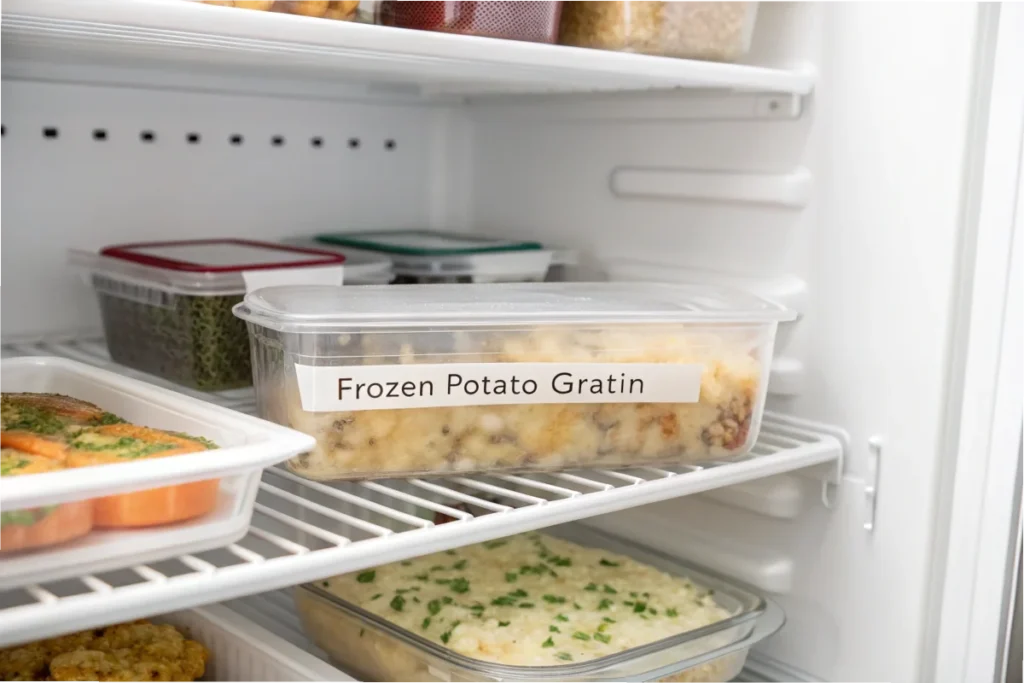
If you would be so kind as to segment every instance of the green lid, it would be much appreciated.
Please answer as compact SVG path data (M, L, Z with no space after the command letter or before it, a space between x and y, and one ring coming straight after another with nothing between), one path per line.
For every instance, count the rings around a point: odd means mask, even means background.
M318 242L397 255L440 257L516 251L541 250L544 245L531 241L512 241L489 237L428 230L383 230L343 233L324 233L314 236Z

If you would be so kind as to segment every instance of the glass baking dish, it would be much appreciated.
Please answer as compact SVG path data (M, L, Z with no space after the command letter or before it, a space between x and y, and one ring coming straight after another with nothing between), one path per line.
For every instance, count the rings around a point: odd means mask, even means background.
M341 668L359 680L392 681L640 681L727 681L740 674L751 646L776 632L784 624L785 616L776 604L745 589L666 556L578 525L570 525L544 530L544 534L585 546L623 555L661 571L712 590L715 603L729 613L727 619L607 656L555 666L512 666L464 656L332 594L316 583L303 584L294 590L297 608L307 635ZM474 577L466 572L471 584Z
M288 463L293 472L317 480L442 475L454 472L551 471L594 466L670 465L740 457L750 449L759 431L777 323L795 314L746 292L720 288L650 283L510 283L502 284L335 287L273 287L251 292L233 311L249 324L259 416L317 437L318 447Z

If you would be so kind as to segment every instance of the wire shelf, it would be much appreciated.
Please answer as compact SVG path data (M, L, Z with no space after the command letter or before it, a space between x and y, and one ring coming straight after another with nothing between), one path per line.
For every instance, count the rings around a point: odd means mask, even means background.
M758 442L747 457L734 461L660 468L589 469L558 473L490 474L429 479L398 479L327 484L305 480L278 466L265 471L249 533L239 542L212 551L106 573L23 587L0 593L0 646L278 589L332 575L752 480L816 465L841 466L844 444L833 428L775 414L766 414ZM112 363L101 338L87 338L4 344L3 356L56 354L167 385L159 380ZM252 389L202 395L176 386L172 388L245 412L255 411Z

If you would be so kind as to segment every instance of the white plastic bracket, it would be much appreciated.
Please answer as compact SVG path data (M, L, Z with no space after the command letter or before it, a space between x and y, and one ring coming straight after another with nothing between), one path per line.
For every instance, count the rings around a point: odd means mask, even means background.
M864 482L865 512L863 527L865 531L873 532L875 527L876 513L881 454L884 442L882 437L876 435L869 438L868 443L869 448L867 462L867 471Z

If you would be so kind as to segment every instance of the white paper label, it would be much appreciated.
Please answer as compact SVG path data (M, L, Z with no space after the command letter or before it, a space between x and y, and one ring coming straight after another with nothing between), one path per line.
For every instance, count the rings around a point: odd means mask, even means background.
M317 285L340 286L343 282L344 267L340 265L295 268L265 269L242 271L247 293L266 287L286 285Z
M310 412L355 411L453 406L576 403L689 403L699 400L702 366L697 364L635 363L454 363L434 364L335 366L294 365L303 409Z

